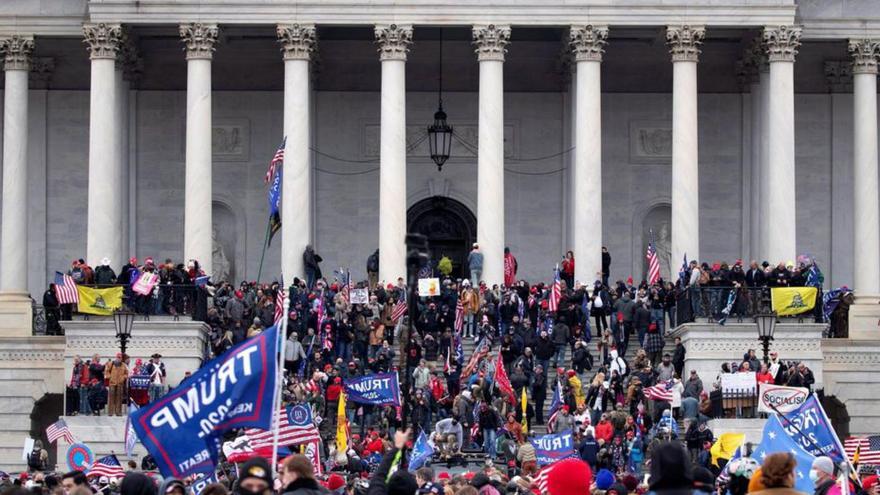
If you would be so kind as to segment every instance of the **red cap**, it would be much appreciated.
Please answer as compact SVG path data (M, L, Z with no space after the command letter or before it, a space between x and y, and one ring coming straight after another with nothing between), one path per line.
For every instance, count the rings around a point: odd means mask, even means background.
M570 377L571 377L575 376L576 372L573 370L568 370L567 372L567 376Z
M546 493L549 495L582 495L586 493L590 493L590 489L592 481L592 473L588 464L579 459L570 458L555 463L553 469L548 471L547 478L547 486Z
M628 285L632 285L633 284L633 280L632 276L631 276L627 278L626 282Z
M394 288L393 284L389 283L388 285L387 283L386 289L390 290L394 289Z
M878 484L878 475L872 475L868 476L862 480L862 487L866 492Z
M328 477L327 484L327 488L332 491L334 491L345 486L346 482L339 474L333 473Z
M452 478L448 472L442 472L437 475L438 480L448 480Z

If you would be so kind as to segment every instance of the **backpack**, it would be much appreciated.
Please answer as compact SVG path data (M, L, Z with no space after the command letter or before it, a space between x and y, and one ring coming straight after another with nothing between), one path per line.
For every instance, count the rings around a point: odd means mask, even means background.
M71 270L70 275L76 284L83 284L85 277L84 271L78 267Z
M27 463L28 467L32 470L36 470L41 471L45 468L41 459L42 455L41 449L33 449L27 456Z

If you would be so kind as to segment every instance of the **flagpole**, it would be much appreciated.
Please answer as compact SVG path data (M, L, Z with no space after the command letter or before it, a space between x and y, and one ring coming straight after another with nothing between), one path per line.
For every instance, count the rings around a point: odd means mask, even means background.
M279 432L279 423L278 412L280 409L281 395L280 391L283 385L284 369L284 359L287 336L288 314L290 302L289 294L284 297L283 307L284 309L280 328L277 329L278 338L282 342L276 347L280 350L275 357L276 361L276 376L272 407L272 421L271 423L273 432L272 451L272 459L271 470L277 471Z
M258 271L258 275L256 279L258 283L261 281L261 275L265 256L268 245L269 237L271 229L271 217L267 222L267 226L263 244L260 262Z

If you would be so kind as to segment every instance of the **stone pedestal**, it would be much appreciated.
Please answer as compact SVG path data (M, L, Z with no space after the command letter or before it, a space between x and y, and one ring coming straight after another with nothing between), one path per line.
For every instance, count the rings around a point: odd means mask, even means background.
M745 434L745 443L752 443L756 445L760 443L763 436L763 430L766 420L763 418L741 419L731 419L724 418L720 419L712 419L707 422L708 427L716 438L725 433L741 433Z
M685 362L684 377L688 376L690 370L696 369L704 384L705 390L711 390L711 385L720 371L721 364L725 362L741 361L748 349L755 349L759 359L762 359L761 343L757 340L757 330L755 324L751 321L740 323L731 322L724 326L705 323L690 323L679 326L668 340L680 335L687 352ZM816 382L814 389L823 388L823 360L821 344L824 325L811 323L780 323L776 325L775 338L769 347L779 353L779 358L784 361L804 361L814 374Z
M872 340L834 339L824 339L821 344L823 358L824 392L826 396L835 396L845 404L850 418L849 427L849 435L870 435L880 431L880 411L877 407L877 398L880 394L880 338L876 337Z
M30 297L26 292L13 292L0 292L0 336L8 336L25 337L32 335L32 303Z
M854 303L849 308L849 338L853 340L873 340L880 339L880 295L874 294L868 294L864 295L856 295Z
M134 324L126 352L131 358L131 365L139 358L146 362L153 353L160 352L167 371L167 382L169 386L176 386L183 378L186 371L194 372L200 367L206 351L208 326L204 322L163 320L155 318L149 321L138 320ZM65 376L69 376L72 371L74 357L78 355L85 359L90 359L94 354L98 354L102 360L107 360L120 351L112 318L100 319L93 319L86 321L69 321L64 323L67 342L64 358Z
M76 439L80 442L88 445L96 459L111 454L115 454L121 463L125 464L127 460L134 460L139 468L142 459L147 453L143 445L139 442L135 445L131 457L126 455L124 442L125 434L125 417L93 416L65 416L64 419ZM58 454L56 468L60 472L65 472L69 470L66 461L66 453L70 445L63 438L58 440L57 447Z

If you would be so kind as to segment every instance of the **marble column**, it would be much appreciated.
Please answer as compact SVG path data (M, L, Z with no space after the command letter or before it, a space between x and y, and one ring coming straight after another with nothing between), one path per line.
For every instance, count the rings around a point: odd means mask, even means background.
M767 49L770 70L769 79L769 121L767 131L769 141L767 169L767 209L765 213L768 222L768 235L766 257L771 264L790 261L794 262L796 258L796 174L795 165L793 64L800 42L801 28L792 26L766 27L763 32L763 39Z
M699 223L698 122L697 62L705 32L704 26L668 26L666 36L673 64L672 159L671 224L671 259L675 264L685 256L690 260L700 260Z
M3 124L2 203L2 228L0 232L0 291L7 293L17 293L26 297L28 290L28 182L27 178L28 160L28 77L34 43L31 37L15 36L0 39L0 50L5 60L4 66L5 76Z
M574 221L573 242L577 262L575 266L575 279L586 284L601 280L602 256L602 172L601 133L601 61L608 34L607 26L587 26L570 27L570 42L576 65L577 76L574 81L576 89L575 115L576 125L575 131L572 205Z
M878 138L877 92L878 57L880 57L880 40L867 39L849 40L849 50L853 57L854 157L854 212L853 222L854 226L853 258L857 261L858 268L854 274L854 285L858 295L876 298L880 298L880 197L878 193Z
M122 195L118 139L119 125L117 108L117 84L115 62L120 45L122 30L119 24L98 23L83 25L84 38L90 53L91 67L89 134L88 203L86 261L92 266L98 266L104 258L108 258L117 265L122 258L122 221L120 208Z
M379 279L389 283L396 283L397 278L407 276L405 239L407 226L406 211L406 130L405 69L407 53L412 42L412 26L391 24L375 26L375 35L381 62L380 144L379 247Z
M312 170L310 156L311 137L310 96L310 61L316 46L316 32L314 24L277 25L277 34L283 55L285 75L284 84L284 117L285 155L283 167L281 213L282 223L281 232L282 252L281 267L284 280L290 282L296 277L304 278L303 253L307 245L312 244Z
M478 145L477 182L478 191L477 218L477 240L484 257L482 278L489 286L503 283L503 260L505 244L504 187L504 161L503 64L510 37L510 27L506 25L474 25L472 32L479 65Z
M750 258L760 263L764 255L762 223L765 211L763 206L765 199L762 194L764 166L762 152L765 136L763 119L766 109L764 104L767 87L761 83L761 75L768 71L765 47L760 39L755 39L746 56L748 72L750 95L750 135L751 147L750 151L751 171L749 184L750 194L750 215L749 219L750 231L750 240L749 244Z
M759 161L761 165L759 171L760 182L758 195L761 215L759 221L759 235L760 245L757 259L759 263L764 260L768 260L770 221L768 214L769 208L769 148L770 102L770 80L769 65L766 60L766 51L763 63L758 66L759 85L761 89L760 96L760 127L761 131L759 143Z
M185 172L184 249L184 258L198 260L206 274L212 274L212 101L211 64L219 29L216 24L188 23L179 25L179 33L186 46L187 72L186 143Z

